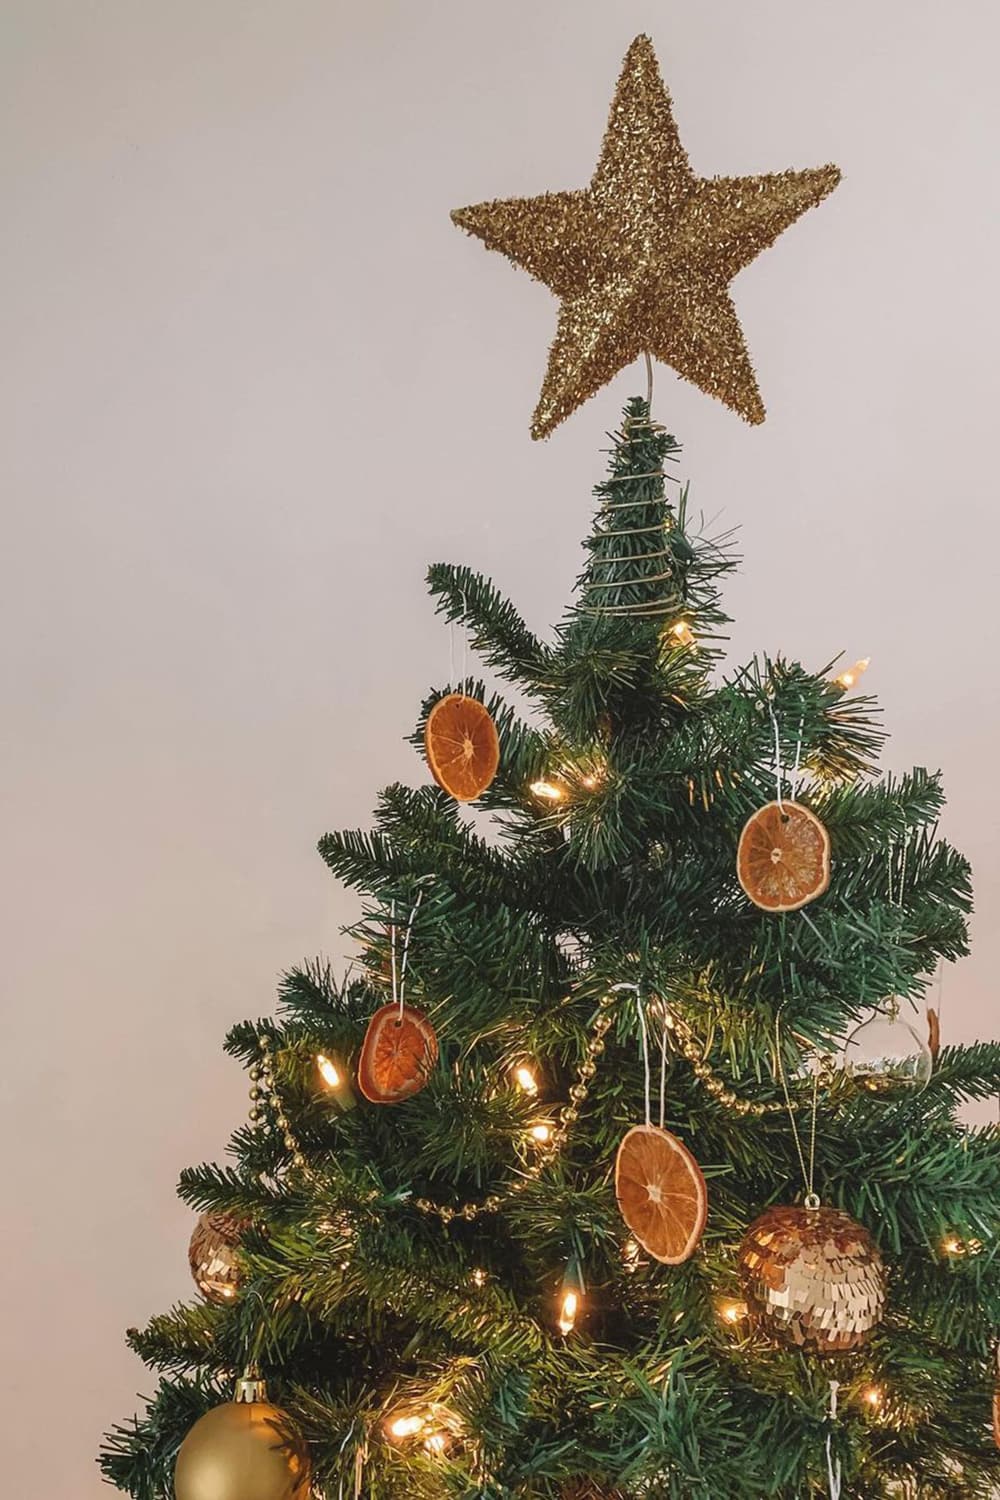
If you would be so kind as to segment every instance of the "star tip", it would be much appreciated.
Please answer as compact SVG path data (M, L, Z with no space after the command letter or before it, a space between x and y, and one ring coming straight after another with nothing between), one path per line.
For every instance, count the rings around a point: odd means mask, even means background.
M656 61L655 48L651 37L647 33L643 32L636 35L630 44L626 56L626 64L640 58L647 62L652 61L655 65Z

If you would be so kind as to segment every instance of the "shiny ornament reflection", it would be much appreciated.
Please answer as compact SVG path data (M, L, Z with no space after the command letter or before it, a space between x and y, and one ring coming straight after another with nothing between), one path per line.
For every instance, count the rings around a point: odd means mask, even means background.
M928 1039L900 1013L900 1001L894 997L856 1028L844 1045L843 1068L859 1086L874 1097L886 1098L901 1090L925 1088L933 1072L933 1058Z
M287 1414L266 1401L262 1381L241 1381L237 1400L213 1408L196 1422L182 1444L177 1457L174 1480L175 1500L307 1500L310 1490L310 1466L306 1447L290 1424Z
M879 1252L866 1228L838 1209L795 1207L773 1207L758 1218L748 1230L739 1253L740 1276L749 1313L761 1329L779 1342L816 1353L836 1353L860 1347L883 1317L886 1291L884 1267Z
M218 1211L210 1211L201 1215L195 1227L189 1246L189 1263L193 1279L206 1300L221 1305L232 1302L237 1296L242 1278L242 1273L238 1253L243 1233L248 1226L248 1220Z

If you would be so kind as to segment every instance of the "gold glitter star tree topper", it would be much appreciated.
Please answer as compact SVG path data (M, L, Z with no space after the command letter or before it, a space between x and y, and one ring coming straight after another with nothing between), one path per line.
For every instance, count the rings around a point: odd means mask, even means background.
M754 424L764 421L765 409L729 288L734 276L801 215L828 195L841 179L836 166L742 177L698 178L690 169L650 39L641 35L630 45L617 86L597 168L588 188L484 203L452 212L453 221L546 284L561 301L558 326L531 431L534 438L543 438L625 366L645 353L659 360Z

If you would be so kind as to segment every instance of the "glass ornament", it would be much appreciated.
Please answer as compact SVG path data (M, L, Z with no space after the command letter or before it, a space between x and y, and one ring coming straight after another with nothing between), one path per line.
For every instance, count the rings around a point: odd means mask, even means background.
M934 1061L927 1037L900 1014L901 1002L894 996L853 1031L846 1041L843 1054L843 1070L865 1091L877 1098L885 1098L906 1089L921 1090L927 1086L933 1071Z

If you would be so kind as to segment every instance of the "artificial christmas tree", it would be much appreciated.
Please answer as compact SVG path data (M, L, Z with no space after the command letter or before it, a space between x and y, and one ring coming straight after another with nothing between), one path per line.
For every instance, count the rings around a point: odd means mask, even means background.
M228 1396L230 1376L255 1359L310 1450L315 1495L555 1497L582 1491L629 1496L798 1497L829 1493L827 1438L842 1467L844 1495L987 1496L1000 1471L990 1423L999 1299L1000 1138L994 1127L971 1132L954 1121L956 1101L992 1095L1000 1085L1000 1045L944 1048L927 1087L872 1093L836 1063L843 1035L886 995L918 1001L937 963L965 952L969 881L965 860L934 835L941 787L921 770L895 781L872 774L880 736L874 703L791 661L761 659L717 683L712 669L724 623L716 586L733 561L722 546L691 534L685 501L668 503L661 474L678 449L634 400L618 433L576 597L551 644L538 640L488 580L463 568L432 567L429 585L446 617L469 628L476 651L536 709L529 723L475 680L451 686L484 702L500 736L500 768L480 803L497 815L498 839L483 838L442 788L388 788L373 832L330 835L320 845L330 869L364 893L364 976L340 986L322 964L292 971L280 991L280 1018L236 1027L227 1048L252 1070L259 1120L234 1136L235 1165L186 1171L180 1190L189 1203L245 1221L236 1299L179 1308L129 1336L136 1351L168 1374L141 1421L112 1435L102 1461L108 1478L140 1500L170 1496L175 1453L195 1419ZM888 1278L885 1314L832 1355L786 1347L748 1313L736 1261L746 1229L767 1209L798 1204L807 1185L871 1235ZM662 1264L632 1236L615 1202L614 1163L624 1136L661 1108L665 1127L696 1157L708 1186L705 1231L682 1265ZM829 887L806 907L780 915L756 906L739 885L740 832L761 805L790 797L794 791L822 823L831 844ZM413 1003L431 1020L439 1054L420 1091L398 1103L334 1104L329 1086L354 1071L374 1012ZM815 1102L815 1182L804 1183L795 1141L807 1145ZM427 703L413 738L419 748L437 692ZM825 1282L835 1315L840 1261ZM838 1421L828 1418L831 1381L840 1388Z
M371 833L328 834L319 847L332 872L362 894L362 974L340 984L323 962L291 971L280 989L278 1018L237 1025L226 1047L250 1072L252 1118L232 1138L233 1165L184 1172L180 1193L195 1208L239 1225L232 1296L181 1307L129 1335L133 1348L164 1377L141 1419L111 1432L101 1461L108 1480L140 1500L168 1500L184 1438L199 1435L177 1475L177 1500L212 1500L199 1485L270 1496L423 1497L793 1500L811 1496L986 1497L1000 1476L991 1423L999 1301L1000 1134L959 1125L955 1105L1000 1090L1000 1044L941 1048L933 1070L858 1071L843 1062L844 1039L874 1010L913 1015L937 966L964 954L971 897L967 863L935 834L943 794L934 775L877 776L882 733L873 700L850 695L863 663L837 677L777 656L721 676L721 579L735 564L728 546L691 526L685 488L668 500L679 445L635 398L615 435L575 596L550 642L538 638L487 578L464 567L433 566L428 580L439 609L522 699L518 709L470 679L432 693L412 734L439 784L386 789ZM701 199L675 143L664 187L695 201L697 271L674 310L695 320L711 282L702 209L713 202L729 278L738 260L735 184ZM549 431L645 333L631 315L589 371L557 341L540 427ZM829 168L801 183L757 178L764 210L747 242L759 248L835 181ZM755 419L761 414L743 344L722 343L714 375L707 343L688 373ZM644 47L630 53L614 128L670 126ZM552 197L547 250L601 221L603 177L587 193ZM228 1401L243 1370L264 1374L274 1405ZM586 287L570 322L578 333L605 293ZM494 837L477 831L462 805L474 797L494 818ZM602 163L620 174L625 155L607 149ZM796 189L776 219L771 195ZM469 227L517 223L494 212ZM277 1437L257 1448L261 1422Z

